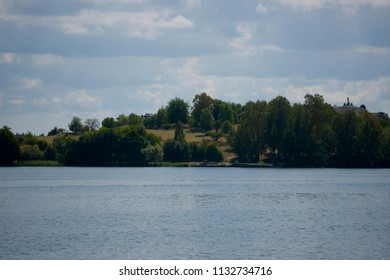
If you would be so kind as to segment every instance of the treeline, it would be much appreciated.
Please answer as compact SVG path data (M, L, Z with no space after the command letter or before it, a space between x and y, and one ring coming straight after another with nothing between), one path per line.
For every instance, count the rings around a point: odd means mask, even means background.
M79 117L73 117L68 127L71 134L79 137L70 137L65 129L55 127L47 134L58 135L51 144L37 139L32 134L14 136L7 126L0 130L0 152L2 166L11 164L16 160L56 160L67 165L84 166L142 166L158 162L223 161L223 156L218 147L220 138L224 137L237 157L233 161L246 162L255 162L264 161L278 166L299 167L390 167L390 120L386 117L379 119L367 111L359 115L351 110L338 114L333 107L325 102L321 95L306 95L303 104L291 104L286 98L279 96L268 102L259 100L249 102L244 105L226 102L210 97L206 92L195 96L191 105L179 98L173 98L165 107L161 107L156 113L139 116L135 114L120 115L116 118L107 117L101 123L96 119L87 119L84 124ZM184 127L193 131L203 131L213 138L213 141L188 143L185 138ZM175 138L164 141L145 129L175 129Z
M297 104L291 105L285 97L277 97L268 103L264 101L248 102L243 108L239 127L233 145L241 161L256 162L261 158L280 166L301 167L390 167L390 123L388 118L379 119L367 111L360 116L351 110L338 114L331 105L325 103L322 95L306 95L304 104Z
M222 154L214 144L192 143L186 142L182 124L178 121L176 128L174 139L169 139L163 143L160 137L148 132L143 125L137 124L111 128L103 127L99 130L86 132L81 135L78 140L67 137L61 137L54 139L53 145L57 153L57 159L67 165L76 166L146 166L151 163L155 164L161 162L213 161L222 161Z

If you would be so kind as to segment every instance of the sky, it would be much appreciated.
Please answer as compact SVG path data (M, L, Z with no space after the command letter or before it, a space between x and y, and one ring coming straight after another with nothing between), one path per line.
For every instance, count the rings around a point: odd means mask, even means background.
M303 103L305 94L322 94L327 104L342 105L348 97L357 106L364 104L370 112L390 112L390 0L169 0L165 1L149 0L0 0L0 127L6 125L16 133L46 134L54 127L67 128L72 117L103 119L120 115L154 113L176 96L191 104L195 95L204 92L217 99L244 104L249 101L262 100L269 101L278 96L284 96L292 103Z

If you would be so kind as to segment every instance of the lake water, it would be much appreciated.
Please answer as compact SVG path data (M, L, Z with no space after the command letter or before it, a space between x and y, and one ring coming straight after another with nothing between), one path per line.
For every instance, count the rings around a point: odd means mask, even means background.
M12 168L0 168L0 259L390 259L390 169L265 169L225 168L120 168L16 167Z

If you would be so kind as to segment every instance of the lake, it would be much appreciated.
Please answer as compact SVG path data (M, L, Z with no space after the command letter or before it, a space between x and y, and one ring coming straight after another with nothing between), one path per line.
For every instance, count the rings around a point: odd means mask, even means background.
M0 259L191 259L390 259L390 169L329 169L223 168L85 168L60 167L12 167L0 169Z

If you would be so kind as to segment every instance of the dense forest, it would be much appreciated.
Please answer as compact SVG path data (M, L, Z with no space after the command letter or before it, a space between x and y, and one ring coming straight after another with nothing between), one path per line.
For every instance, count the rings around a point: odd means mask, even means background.
M156 113L139 116L135 114L120 115L116 118L107 117L101 123L96 119L87 119L84 123L78 116L73 117L68 126L69 130L55 127L47 134L54 137L52 143L29 133L16 136L7 126L0 129L0 165L7 165L34 160L49 160L72 166L144 166L175 162L218 162L230 160L236 162L253 163L264 162L283 167L390 167L390 120L385 114L381 117L362 109L359 113L351 109L338 112L319 95L306 95L303 104L292 104L284 97L279 96L268 102L260 100L248 102L244 105L214 99L205 92L195 96L191 105L179 98L171 99L165 107L161 107ZM187 141L185 131L203 132L210 140L196 141ZM164 140L152 132L156 130L175 130L173 138ZM234 157L227 159L221 151L220 145L221 138L225 141Z

